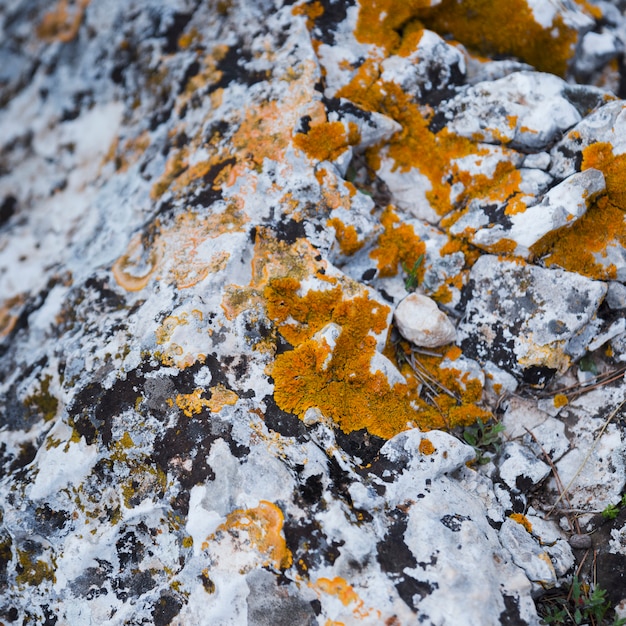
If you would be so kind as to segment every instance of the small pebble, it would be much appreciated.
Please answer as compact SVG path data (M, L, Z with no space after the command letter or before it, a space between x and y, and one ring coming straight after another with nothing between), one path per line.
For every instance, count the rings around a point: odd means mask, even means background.
M569 538L569 542L570 546L574 549L587 549L592 547L592 541L590 535L584 534L574 534Z

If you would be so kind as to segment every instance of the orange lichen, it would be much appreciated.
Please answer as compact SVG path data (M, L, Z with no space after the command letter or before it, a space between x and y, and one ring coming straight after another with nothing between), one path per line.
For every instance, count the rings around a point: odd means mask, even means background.
M603 195L593 202L587 212L568 229L564 229L545 237L531 248L535 256L542 256L544 263L549 266L556 265L570 271L574 271L591 278L603 280L614 280L617 276L617 267L607 259L607 250L612 244L619 249L626 246L626 216L623 210L611 202L608 195Z
M429 128L429 118L402 88L396 82L380 80L380 60L370 58L363 63L348 84L338 91L337 96L346 98L368 111L379 112L397 121L403 127L391 139L383 144L369 148L366 152L368 163L373 170L378 170L383 151L393 160L395 167L406 173L414 167L430 181L431 189L426 192L426 197L433 209L440 215L444 215L451 210L450 199L450 185L455 181L450 181L450 164L454 159L466 156L474 151L473 144L470 140L451 134L446 128L434 134Z
M178 46L182 49L186 49L190 47L194 42L201 40L201 36L199 32L196 27L192 27L189 32L183 34L179 37L178 42Z
M402 44L403 29L415 16L418 10L428 7L432 4L431 0L360 0L360 6L355 34L358 40L364 43L373 43L384 49L389 53L396 51Z
M222 249L215 252L207 259L206 252L198 253L202 245L207 239L214 239L225 233L242 231L248 217L233 204L228 206L225 210L202 217L191 211L178 215L170 228L162 228L158 221L154 223L153 230L148 237L136 236L130 243L126 253L115 262L112 269L115 278L119 285L130 291L137 291L143 289L153 277L165 280L176 285L180 289L188 288L205 279L209 273L221 271L226 267L230 254Z
M186 416L190 418L194 415L201 413L204 407L208 407L211 403L205 398L200 397L204 392L204 390L200 388L196 388L191 394L178 394L176 397L175 402L179 409L181 409Z
M318 252L306 238L299 238L291 245L276 239L270 229L259 227L256 232L253 258L251 264L252 275L249 286L230 285L225 288L225 294L222 301L222 307L227 318L231 320L246 310L254 307L263 303L263 290L270 281L278 277L290 277L300 280L308 276L315 276L332 284L336 282L335 278L325 276L327 263L318 256Z
M444 0L441 4L435 7L416 12L415 16L428 28L443 35L449 34L468 47L488 56L499 55L516 56L534 66L539 70L553 73L561 76L565 74L568 64L574 53L577 40L577 33L575 29L566 25L561 16L557 14L550 27L545 28L535 20L531 9L525 0L510 0L505 3L492 0Z
M333 227L335 230L336 238L342 253L349 256L354 254L363 247L364 243L363 241L359 241L357 230L353 225L347 225L337 218L333 218L328 221L328 225Z
M520 513L513 513L508 517L512 520L521 525L525 528L527 532L532 533L532 525L526 516Z
M215 539L222 533L227 533L232 536L235 541L241 542L245 546L250 546L258 552L263 560L263 566L272 567L277 570L290 568L292 564L292 555L286 544L283 531L284 517L280 508L272 502L260 501L259 506L248 509L237 509L228 514L225 522L218 527L215 534L208 538L202 545L202 549L206 550Z
M415 233L411 225L401 222L391 206L388 206L380 217L384 230L379 237L377 245L370 253L370 257L377 261L380 276L393 276L397 274L399 266L412 271L420 256L424 255L426 250L425 244ZM423 279L424 269L423 264L415 270L418 282Z
M380 620L382 614L379 610L372 608L365 608L365 603L356 592L352 586L343 578L336 577L332 579L324 578L318 578L316 582L311 585L316 591L336 596L346 608L350 606L354 618L361 619L372 618ZM341 622L331 622L338 625Z
M56 8L46 14L37 28L37 35L42 39L50 41L57 40L63 43L67 43L73 40L77 36L86 8L91 0L77 0L73 9L73 16L68 11L69 5L68 0L59 0Z
M327 291L308 293L305 302L314 312L313 322L307 334L305 327L294 330L294 324L280 324L278 329L293 341L300 340L322 325L324 315L341 329L333 349L323 340L307 339L298 344L296 348L277 357L271 372L275 382L274 396L279 407L303 418L309 408L316 408L332 420L345 432L367 428L369 432L378 436L389 438L406 428L408 422L415 417L409 402L407 385L390 386L385 375L380 370L372 373L370 363L376 349L376 341L370 333L381 333L386 327L388 308L362 295L343 301L341 290L335 289ZM287 309L298 322L306 326L310 316L304 317L306 306L297 306L296 284L291 283L292 306ZM272 310L268 310L268 316L272 318ZM330 302L329 295L334 297L334 302ZM283 282L282 288L289 286Z
M293 15L303 15L307 17L307 27L310 31L314 26L315 20L323 15L324 11L324 7L319 0L314 0L314 1L294 7L292 11Z
M6 337L14 328L26 299L24 294L19 294L6 300L0 304L0 338Z
M210 388L211 396L206 406L214 413L218 413L226 406L231 406L236 404L239 398L236 393L228 389L223 384L219 384Z
M204 362L207 355L200 350L201 340L206 331L206 327L203 323L203 316L201 311L195 309L191 311L191 316L186 312L182 312L178 315L172 315L165 318L155 332L156 344L164 347L162 351L155 352L155 356L166 366L175 366L181 369L185 369L197 362Z
M556 408L560 408L567 405L569 401L566 395L561 393L554 395L553 401L554 405Z
M437 450L429 439L423 438L420 442L418 448L419 452L424 455L431 455Z
M347 133L342 122L336 121L312 125L308 132L296 134L293 141L295 145L316 161L335 160L351 145L357 145L360 141L360 133L356 124L352 122L349 123L349 129Z
M583 158L581 168L583 171L590 168L598 169L603 172L606 184L606 193L610 202L621 210L626 211L626 154L614 156L612 147L610 143L602 142L598 142L588 146L582 150Z

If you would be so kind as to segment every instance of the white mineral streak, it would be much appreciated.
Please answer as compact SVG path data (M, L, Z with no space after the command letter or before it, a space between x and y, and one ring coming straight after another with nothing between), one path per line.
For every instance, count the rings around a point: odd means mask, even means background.
M431 298L413 292L400 302L394 313L394 318L400 332L405 339L421 347L437 347L453 342L456 336L456 329L445 313L442 312Z

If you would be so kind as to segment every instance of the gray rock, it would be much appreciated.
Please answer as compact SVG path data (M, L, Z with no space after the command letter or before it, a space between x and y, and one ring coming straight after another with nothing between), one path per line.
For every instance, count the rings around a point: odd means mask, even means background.
M550 467L542 461L527 447L514 441L511 441L504 444L501 452L498 456L497 463L500 477L509 488L521 491L528 491L531 486L536 486L550 474Z
M486 143L503 143L512 147L532 151L545 150L559 134L577 124L581 118L577 110L563 94L566 83L553 75L535 72L518 71L497 80L478 83L452 99L440 111L448 120L447 127L454 133L470 138L481 136Z
M474 265L470 274L470 290L465 317L457 328L460 345L467 354L481 362L492 361L499 367L532 384L543 384L557 371L564 372L572 361L580 357L593 338L586 333L606 292L606 285L563 270L549 270L521 263L501 260L494 256L484 255Z

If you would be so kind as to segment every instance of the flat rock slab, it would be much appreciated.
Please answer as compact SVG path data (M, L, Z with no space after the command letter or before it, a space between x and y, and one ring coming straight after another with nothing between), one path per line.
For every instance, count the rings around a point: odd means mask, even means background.
M459 342L465 353L483 363L490 361L502 369L531 384L543 385L556 373L565 371L573 361L581 357L597 331L593 320L607 288L604 283L588 279L577 274L557 269L551 270L518 262L506 261L490 255L484 255L476 262L470 273L466 314L458 329Z

